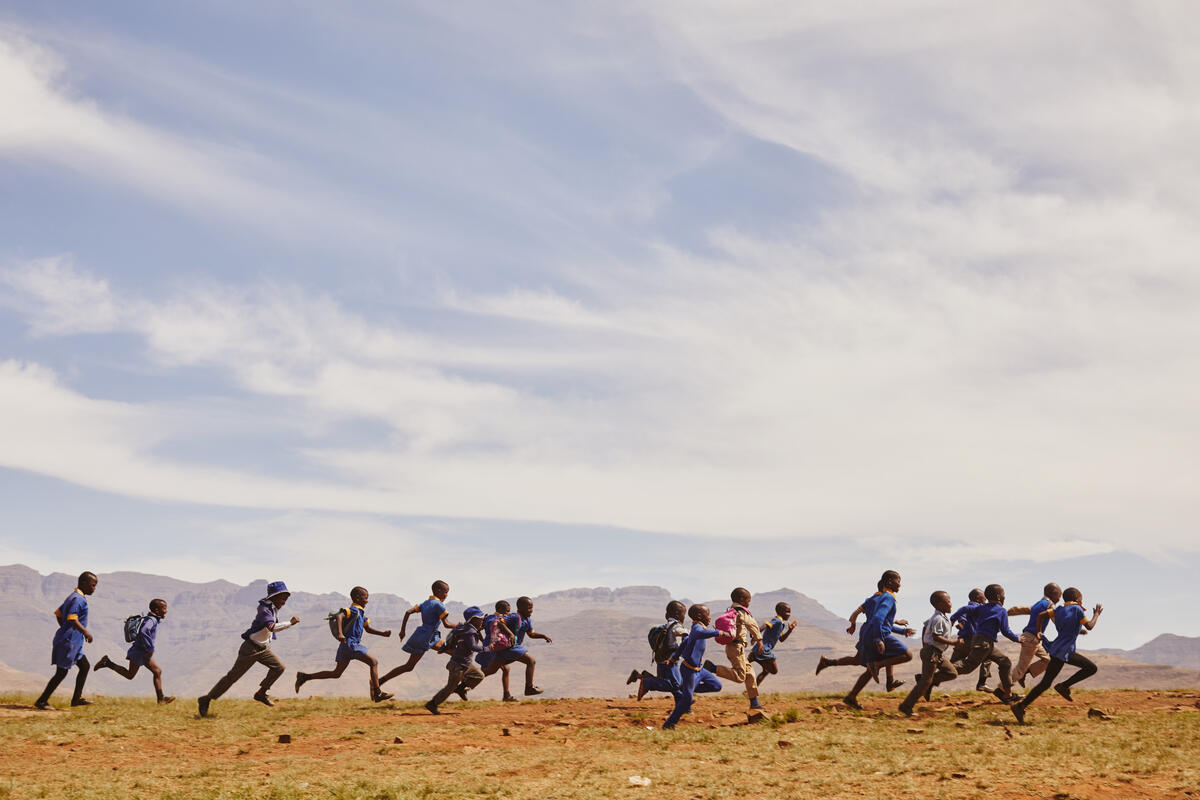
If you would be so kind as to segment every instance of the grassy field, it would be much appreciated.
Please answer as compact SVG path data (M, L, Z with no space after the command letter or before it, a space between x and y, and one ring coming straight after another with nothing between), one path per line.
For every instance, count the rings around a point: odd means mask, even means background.
M270 798L274 799L555 798L912 797L1174 798L1200 795L1200 693L1193 691L1079 691L1074 705L1048 696L1031 709L1028 726L1017 726L1006 708L977 694L942 695L912 720L898 715L895 697L864 695L864 712L845 710L832 695L799 694L767 695L769 721L746 725L742 698L733 695L698 699L695 712L671 733L657 729L669 709L668 700L594 699L452 703L436 718L415 703L371 704L350 699L284 700L273 710L248 701L219 700L210 719L199 720L192 700L161 707L144 700L99 698L92 707L40 713L29 708L32 697L0 696L0 740L5 756L0 772L0 798ZM649 778L649 786L633 786L630 776ZM1108 719L1089 714L1089 708L1103 709Z

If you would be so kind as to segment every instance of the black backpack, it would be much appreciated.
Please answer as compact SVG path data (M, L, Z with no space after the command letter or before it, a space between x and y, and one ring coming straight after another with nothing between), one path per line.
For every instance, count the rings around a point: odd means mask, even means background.
M146 618L146 615L136 614L126 618L123 624L124 639L127 643L131 643L135 641Z
M671 631L678 622L672 619L650 629L647 635L647 639L651 649L656 663L668 661L673 654L674 648L670 647Z

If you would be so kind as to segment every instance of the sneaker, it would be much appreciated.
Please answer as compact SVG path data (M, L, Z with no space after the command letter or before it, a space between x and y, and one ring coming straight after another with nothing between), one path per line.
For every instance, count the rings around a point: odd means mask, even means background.
M510 694L507 694L502 697L502 702L518 702L518 698Z
M815 670L815 674L819 675L822 670L826 668L830 665L830 661L824 655L820 656Z
M374 703L384 702L393 698L395 694L384 692L380 690L375 693L372 699Z
M1010 705L1010 709L1019 724L1025 724L1025 706L1019 702Z
M630 675L626 681L626 685L630 685L636 682L640 679L640 672L636 669L631 671Z
M856 698L848 696L842 699L842 703L847 706L853 709L858 710L863 710L863 708Z
M747 714L747 721L750 723L755 723L763 721L766 718L764 709L760 708L755 708L751 707Z
M111 668L112 662L108 656L109 655L103 655L98 661L94 669Z
M168 704L172 703L176 700L176 696L164 696L161 700L157 700L159 704Z
M1026 677L1027 676L1023 675L1017 679L1017 683L1023 690L1026 686Z
M467 693L467 689L461 686L456 689L454 693L458 695L463 701L467 701L468 698ZM392 695L388 695L389 699Z
M437 705L431 700L424 704L425 708L431 713L435 715L441 715Z
M670 724L664 723L661 727L662 730L672 730L675 728L675 724Z
M542 694L543 690L540 688L535 686L527 686L524 690L524 696L533 696Z
M916 716L914 709L901 704L899 707L900 712L906 716L911 718Z
M1003 690L1003 688L998 688L993 690L992 694L1003 703L1010 704L1014 702L1014 699L1011 693L1006 694Z
M640 680L636 698L639 701L643 699L648 690L646 687L644 679Z
M294 686L295 694L299 692L303 684L308 681L308 676L304 673L298 671L296 678Z
M79 698L77 699L73 699L70 704L73 707L86 706L93 705L92 701L88 700L84 698Z
M994 691L984 683L981 683L976 685L976 691L987 693L991 693Z
M39 699L39 700L35 702L34 706L36 709L44 711L53 709L48 701Z
M263 689L254 694L252 699L269 707L274 707L275 704Z
M1059 683L1054 685L1053 689L1068 701L1073 702L1069 686L1067 686L1063 683Z
M702 665L702 669L703 669L711 673L715 673L717 668L715 664L710 660L705 660Z
M209 707L211 702L211 698L207 696L200 696L197 701L198 705L198 709L200 717L204 718L208 716Z
M905 684L905 680L892 680L887 683L886 688L887 691L890 692L899 687Z

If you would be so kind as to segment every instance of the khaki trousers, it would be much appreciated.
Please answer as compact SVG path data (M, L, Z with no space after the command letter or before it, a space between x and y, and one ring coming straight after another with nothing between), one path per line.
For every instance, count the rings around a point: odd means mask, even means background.
M1021 649L1017 664L1013 674L1013 681L1020 681L1027 673L1029 677L1036 677L1042 673L1049 664L1050 658L1042 646L1039 638L1034 633L1022 632L1019 637Z
M260 663L267 667L268 671L260 684L260 691L266 692L285 671L285 665L268 646L260 646L246 639L239 649L237 657L229 672L216 683L207 695L211 699L219 698L256 663Z
M730 662L730 667L716 665L715 673L718 677L745 684L748 698L753 699L758 696L758 690L756 678L745 655L745 644L738 640L725 645L726 655Z

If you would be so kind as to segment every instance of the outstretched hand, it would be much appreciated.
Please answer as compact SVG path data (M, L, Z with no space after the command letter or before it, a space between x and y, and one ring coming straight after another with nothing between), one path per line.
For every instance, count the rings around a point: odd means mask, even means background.
M854 634L856 627L856 623L853 622L852 621L845 631L849 634Z
M290 621L292 625L296 625L300 622L300 618L297 616L293 616Z
M1094 615L1097 615L1101 613L1104 607L1100 604L1096 604L1094 607L1093 612Z

